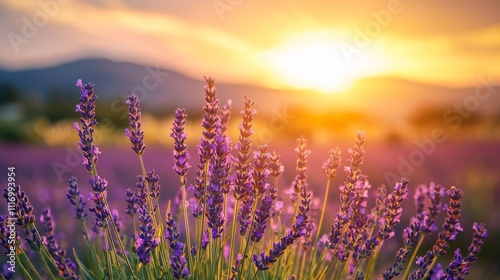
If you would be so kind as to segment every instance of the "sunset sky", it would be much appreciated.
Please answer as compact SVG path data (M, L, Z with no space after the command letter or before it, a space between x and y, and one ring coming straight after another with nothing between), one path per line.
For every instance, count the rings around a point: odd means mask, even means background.
M198 79L204 75L211 75L224 82L252 84L280 88L313 89L326 92L346 89L356 79L375 76L391 76L419 82L455 87L474 86L480 75L492 75L496 81L500 80L500 0L458 1L412 1L408 0L360 1L294 1L232 0L134 1L130 0L92 1L47 0L35 1L0 0L0 69L20 69L49 66L84 58L106 58L149 65L158 65Z

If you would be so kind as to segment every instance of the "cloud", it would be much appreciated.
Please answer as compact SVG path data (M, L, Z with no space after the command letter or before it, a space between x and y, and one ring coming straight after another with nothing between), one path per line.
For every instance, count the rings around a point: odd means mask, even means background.
M82 58L103 57L114 60L161 66L197 78L203 75L211 75L228 82L268 83L269 70L263 55L272 49L277 49L290 38L304 32L326 30L342 35L344 42L351 44L356 33L355 28L362 28L373 19L372 13L385 8L391 0L377 0L363 6L346 5L335 1L307 4L301 1L272 2L260 0L244 1L226 13L223 22L218 16L211 1L188 0L181 2L142 2L127 0L97 1L79 1L57 0L25 1L0 0L0 34L4 34L0 40L0 66L12 69L53 65ZM376 73L400 76L411 79L441 83L475 83L475 77L482 72L492 71L496 76L492 63L500 60L498 52L500 25L493 12L499 1L485 0L462 6L451 2L428 3L400 0L404 11L393 17L389 25L383 27L379 35L372 37L369 46L361 50L362 54L380 63L381 70ZM33 25L37 31L24 37L29 24ZM12 44L12 33L25 40ZM44 20L43 13L47 19L45 24L35 24Z

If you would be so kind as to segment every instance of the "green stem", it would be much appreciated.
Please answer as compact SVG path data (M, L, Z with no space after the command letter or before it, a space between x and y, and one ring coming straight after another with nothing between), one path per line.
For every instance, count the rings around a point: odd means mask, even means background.
M23 266L22 262L19 262L19 264L24 273L24 276L22 277L26 277L26 279L32 280L31 276L30 275L27 271L25 267ZM36 275L38 278L38 279L42 280L42 279L35 270ZM2 275L0 275L1 277L0 279L5 280L5 277Z
M251 217L251 221L252 221L247 233L247 240L244 252L241 266L242 270L243 271L245 267L244 265L247 258L248 246L251 240L250 239L254 224L254 218L258 202L260 197L258 196L256 196L252 208ZM255 242L252 242L252 251L250 252L253 252L253 247L254 249ZM240 279L240 275L242 274L238 274L238 279ZM250 267L248 270L247 277L250 270ZM247 279L249 278L244 278Z
M202 239L203 238L204 226L205 226L204 219L206 211L207 203L206 199L207 195L207 191L209 182L208 169L209 171L210 160L206 160L203 171L204 181L205 182L204 187L204 193L202 198L203 204L203 211L201 217L199 217L201 222L201 229L199 237L198 251L199 255L199 261L201 261Z
M327 203L328 199L331 179L329 178L328 177L327 181L325 193L323 203L322 209L319 222L318 224L316 236L314 240L312 251L308 267L306 272L305 275L310 278L312 272L311 269L312 263L316 256L317 247L316 245L318 242L322 227L326 210Z
M422 245L425 236L426 235L422 234L410 258L407 263L408 263L404 272L402 280L403 279L407 279L409 272L414 262L413 262L421 245Z
M108 250L109 246L108 235L106 234L104 234L105 248L105 252L107 264L107 271L109 272L109 276L111 280L113 279L113 269L111 261L111 257Z
M374 271L376 263L376 261L380 252L380 249L383 243L383 241L380 241L380 243L376 248L372 256L369 258L367 266L367 272L365 276L366 279L371 279L371 277Z
M229 256L228 271L228 275L231 275L231 269L233 262L233 260L234 250L233 250L236 237L235 232L236 234L237 215L238 217L239 207L239 200L236 200L233 217L233 221L232 222L230 236L231 240Z
M20 245L19 248L23 256L26 258L28 265L38 279L42 279L40 275L39 275L37 271L34 267L32 263L25 252ZM46 262L45 257L44 259L42 255L42 258L49 271L50 274L53 279L56 279L52 273L51 269L50 268Z
M184 218L185 228L186 235L187 249L186 251L188 256L190 272L193 268L194 267L192 255L190 252L191 248L191 239L189 227L188 213L187 206L187 197L185 184L182 184L181 188L182 192L182 200L183 206L182 204ZM181 182L184 182L184 176L181 176Z
M425 273L423 278L421 279L427 279L427 277L429 273L436 263L438 258L439 257L435 256L434 257L431 264L427 269Z

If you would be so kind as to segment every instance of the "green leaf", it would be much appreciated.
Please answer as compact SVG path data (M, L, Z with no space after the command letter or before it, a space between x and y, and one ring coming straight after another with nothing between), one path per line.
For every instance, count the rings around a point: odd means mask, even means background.
M94 280L99 278L94 275L94 274L85 267L79 258L76 252L75 248L73 248L73 254L77 263L80 268L85 274L88 278Z

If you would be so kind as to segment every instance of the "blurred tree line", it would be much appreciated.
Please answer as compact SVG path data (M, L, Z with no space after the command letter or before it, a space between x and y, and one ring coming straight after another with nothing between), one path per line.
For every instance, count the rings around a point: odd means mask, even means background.
M42 118L52 124L56 123L63 120L77 120L78 115L75 111L75 107L78 102L78 95L73 92L69 92L56 88L50 89L44 95L23 92L9 84L0 84L0 142L22 143L27 142L36 143L38 139L33 139L31 131L33 122L37 119ZM106 100L99 100L100 106L97 106L97 120L105 118L111 119L115 125L125 127L127 124L127 119L120 118L117 114L105 109L110 107L110 102Z

